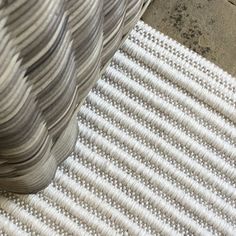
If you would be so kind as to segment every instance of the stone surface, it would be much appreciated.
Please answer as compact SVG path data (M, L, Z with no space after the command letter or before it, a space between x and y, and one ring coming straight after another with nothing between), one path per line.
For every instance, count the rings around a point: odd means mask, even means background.
M215 63L234 76L236 76L236 0L153 0L143 17L143 20L150 25L155 28L178 41L188 47Z

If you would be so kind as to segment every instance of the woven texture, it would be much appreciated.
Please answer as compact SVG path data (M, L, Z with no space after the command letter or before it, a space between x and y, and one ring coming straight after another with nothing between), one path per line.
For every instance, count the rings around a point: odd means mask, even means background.
M50 183L58 166L72 151L76 141L77 133L76 114L83 101L100 76L102 71L116 51L124 38L137 22L149 1L143 0L15 0L0 0L0 131L0 188L20 193L35 192L42 189Z
M4 235L24 235L28 233L38 235L160 235L236 235L236 190L235 186L236 170L235 166L236 148L236 96L236 80L214 65L141 22L139 22L126 41L120 51L116 53L110 65L87 98L85 105L81 107L78 117L79 133L74 153L60 166L52 184L40 193L27 196L2 193L0 199L0 227Z

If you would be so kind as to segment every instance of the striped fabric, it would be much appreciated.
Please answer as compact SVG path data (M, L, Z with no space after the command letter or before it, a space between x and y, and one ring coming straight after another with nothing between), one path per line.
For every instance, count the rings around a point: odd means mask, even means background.
M141 22L139 22L126 41L120 51L116 53L110 65L87 98L78 115L78 123L79 133L74 153L59 167L53 183L43 191L34 195L19 195L3 192L0 198L0 228L3 235L157 235L236 235L236 96L236 80L216 66Z
M36 192L46 187L52 180L58 166L73 151L77 135L76 115L86 96L99 78L102 72L124 39L137 22L151 0L0 0L0 188L19 193L29 193Z

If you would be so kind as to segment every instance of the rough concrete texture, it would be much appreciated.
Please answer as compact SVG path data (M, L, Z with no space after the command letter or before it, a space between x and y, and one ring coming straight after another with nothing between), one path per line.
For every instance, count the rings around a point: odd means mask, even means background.
M143 20L150 25L167 35L171 37L205 57L219 66L234 76L236 76L236 0L153 0L143 17Z

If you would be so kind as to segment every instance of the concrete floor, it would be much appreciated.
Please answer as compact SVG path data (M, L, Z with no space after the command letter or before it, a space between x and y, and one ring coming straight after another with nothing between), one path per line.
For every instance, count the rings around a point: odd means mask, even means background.
M236 77L236 0L153 0L143 17L143 20L150 25L167 35L171 37L200 54L221 67L229 73Z

